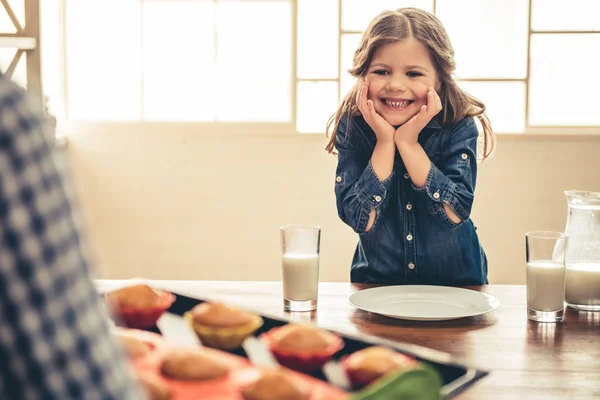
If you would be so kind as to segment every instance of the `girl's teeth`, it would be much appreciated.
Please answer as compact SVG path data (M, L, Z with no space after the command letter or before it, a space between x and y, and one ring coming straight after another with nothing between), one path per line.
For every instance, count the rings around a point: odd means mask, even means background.
M386 104L390 106L399 108L406 107L409 103L408 101L398 102L386 100Z

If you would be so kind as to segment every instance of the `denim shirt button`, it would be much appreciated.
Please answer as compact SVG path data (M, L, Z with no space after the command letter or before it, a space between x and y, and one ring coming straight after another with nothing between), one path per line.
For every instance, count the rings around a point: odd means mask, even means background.
M413 270L415 268L415 264L411 262L408 264L408 268L411 270Z
M382 199L381 196L377 195L375 196L374 197L375 201L377 202L381 202Z
M409 179L409 174L407 173L405 173L404 176L405 179Z
M337 176L336 178L336 182L338 182L338 183L342 181L342 177L341 176Z
M412 241L413 237L411 234L408 234L406 237L406 238L408 241Z
M464 160L465 160L469 157L468 156L466 153L462 153L464 154L461 154L461 158Z
M439 191L436 191L433 195L433 196L435 199L439 199L440 197Z
M412 205L411 203L407 203L406 208L406 209L410 211L411 209L412 211Z

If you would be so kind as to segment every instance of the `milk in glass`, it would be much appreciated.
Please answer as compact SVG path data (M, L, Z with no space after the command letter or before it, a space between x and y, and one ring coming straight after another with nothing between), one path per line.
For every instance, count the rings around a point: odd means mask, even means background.
M287 253L282 256L283 290L283 294L285 299L297 301L304 301L316 299L318 294L319 258L318 254Z
M565 269L563 264L559 262L547 261L530 261L526 267L527 291L527 299L528 307L538 311L555 311L564 309L565 287Z

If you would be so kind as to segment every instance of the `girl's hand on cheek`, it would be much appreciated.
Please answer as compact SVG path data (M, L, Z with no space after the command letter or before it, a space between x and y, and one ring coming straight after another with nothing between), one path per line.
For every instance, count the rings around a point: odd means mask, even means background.
M422 130L442 109L442 105L441 100L434 88L430 87L427 96L427 105L423 105L418 113L395 131L394 138L397 145L406 144L404 143L413 144L417 143L419 134Z
M394 127L387 122L383 117L376 112L373 101L368 98L368 91L369 83L368 78L366 78L357 95L357 105L363 117L367 123L375 133L378 142L388 142L393 143L395 134Z

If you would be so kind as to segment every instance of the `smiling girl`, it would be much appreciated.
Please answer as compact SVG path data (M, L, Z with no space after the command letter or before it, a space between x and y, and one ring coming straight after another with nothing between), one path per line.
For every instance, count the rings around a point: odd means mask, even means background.
M415 8L403 8L396 11L383 12L373 20L365 32L354 55L351 73L358 80L329 122L327 129L331 136L326 151L339 155L335 183L336 200L339 217L358 233L359 240L351 266L351 282L403 284L427 284L457 286L487 284L487 260L470 216L474 197L478 159L487 159L494 147L494 137L482 102L463 91L454 80L452 74L455 69L454 52L447 34L439 20L431 14ZM482 154L478 158L477 149L480 136L483 143ZM474 118L480 122L481 136Z

